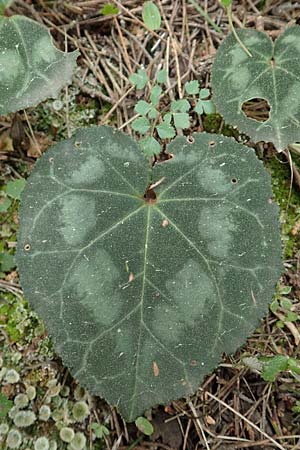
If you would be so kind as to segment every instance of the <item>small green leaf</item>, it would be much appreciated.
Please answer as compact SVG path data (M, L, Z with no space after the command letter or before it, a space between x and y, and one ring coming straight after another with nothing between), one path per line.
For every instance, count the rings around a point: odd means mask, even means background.
M266 361L262 361L263 363L263 368L261 376L266 381L273 382L276 378L279 373L288 369L288 357L283 355L276 355L278 356L271 357Z
M148 436L152 435L154 431L153 425L152 425L150 421L143 417L138 417L135 421L136 427L144 434Z
M15 267L14 256L10 254L5 252L1 252L0 255L0 270L4 272L8 272Z
M194 95L199 93L199 84L198 80L194 80L185 83L185 90L188 95Z
M159 70L157 74L156 81L159 83L166 83L167 79L167 71L163 69L161 70Z
M0 212L2 213L7 212L7 211L11 205L12 202L11 201L8 197L4 197L0 198Z
M140 102L139 100L135 106L134 111L139 114L145 117L151 108L151 104L143 100L140 100Z
M97 438L102 439L103 437L103 435L109 435L110 432L109 431L107 427L98 423L94 422L91 424L91 428L94 432Z
M0 393L0 418L2 418L6 417L6 416L12 407L13 406L13 402L7 398L4 394Z
M280 294L283 295L288 295L291 291L292 287L291 289L291 286L282 286L279 291Z
M138 89L143 89L147 83L148 79L148 77L145 69L144 68L140 68L137 72L132 74L129 78L130 82Z
M119 10L114 4L108 3L101 8L99 12L103 15L105 16L110 15L114 15L119 13Z
M156 85L152 87L150 95L150 100L153 106L157 107L159 103L159 99L162 92L162 88L160 86Z
M190 127L189 114L187 113L175 113L173 114L174 120L174 124L177 130L178 129L187 129Z
M150 127L150 123L148 119L144 117L139 117L132 122L132 129L137 132L141 134L145 134L149 129Z
M159 29L161 24L161 17L160 12L157 6L152 2L148 1L144 3L143 8L142 14L143 20L146 26L153 31Z
M297 374L298 375L300 375L300 361L294 358L289 358L288 361L288 369Z
M201 89L200 92L200 99L205 100L203 99L207 99L210 95L210 90L205 88L206 89Z
M270 310L274 313L279 309L279 304L277 300L274 300L271 304L270 306Z
M9 182L6 187L6 194L11 197L18 200L20 199L21 192L22 192L26 184L26 180L24 179L17 179L19 180L11 181Z
M188 100L184 99L179 99L181 100L173 100L171 103L171 104L170 108L172 112L179 112L184 113L190 110L191 106Z
M295 313L291 311L288 311L286 315L285 321L288 322L294 322L298 320L298 315Z
M151 107L148 114L149 119L156 119L159 113L158 112L154 107Z
M59 50L54 46L52 37L49 30L39 23L21 15L14 15L10 17L0 17L0 116L8 113L34 106L49 97L56 98L62 87L70 83L76 64L76 60L79 54L78 50L70 53L66 53Z
M282 297L280 300L281 307L285 310L290 310L292 306L292 302L287 298Z
M202 104L203 108L205 114L215 114L216 112L216 108L214 103L210 100L202 100Z
M173 138L176 134L174 127L171 124L164 121L156 127L158 134L161 139L168 139Z
M203 114L204 110L203 106L203 102L202 100L198 100L195 106L194 111L198 114L200 115Z
M221 0L222 7L223 6L226 8L230 7L232 0Z
M161 149L159 142L153 137L151 136L149 137L147 137L140 140L139 143L145 156L150 157L151 157L160 153Z
M171 123L172 115L171 113L166 113L163 117L163 121L169 124Z

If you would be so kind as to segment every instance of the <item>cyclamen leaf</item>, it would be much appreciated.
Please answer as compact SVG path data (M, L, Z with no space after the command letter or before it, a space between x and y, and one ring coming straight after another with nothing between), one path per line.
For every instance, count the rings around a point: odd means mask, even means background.
M173 114L174 120L174 124L177 129L187 129L190 127L189 114L187 113L175 113Z
M213 99L219 112L223 115L226 122L238 127L239 131L244 132L255 141L261 141L272 142L278 151L284 150L288 144L300 141L300 98L299 94L300 86L300 26L296 25L287 28L285 32L274 42L264 33L254 30L241 30L237 31L239 37L252 55L252 59L246 54L232 34L224 40L218 51L213 65L212 76ZM247 117L242 109L243 103L253 99L266 99L270 106L269 118L263 122Z
M159 142L153 137L151 136L140 140L139 143L145 156L150 157L151 157L160 153L161 149Z
M141 134L145 134L150 128L150 123L148 119L144 117L139 117L132 122L132 128L135 132L136 131Z
M148 81L148 77L145 69L144 68L140 68L137 72L138 73L133 73L129 78L130 82L138 89L143 89L146 85Z
M187 99L181 99L179 100L174 100L171 102L171 106L170 108L172 112L180 112L184 113L190 110L191 106Z
M162 164L155 164L149 176L149 167L135 142L129 137L108 127L92 127L77 131L74 137L54 146L39 159L22 194L17 252L17 264L25 296L45 321L56 348L75 378L93 393L101 396L117 407L126 420L132 421L154 404L163 403L194 393L201 381L218 363L223 352L231 353L244 342L266 313L281 270L281 247L278 218L278 207L269 200L272 195L270 177L252 149L223 136L202 133L193 135L194 143L188 143L184 137L178 137L166 148L174 157ZM143 196L149 183L161 182L155 189L157 198L147 202Z
M35 105L49 97L56 97L63 86L71 82L73 72L76 66L76 62L79 52L65 53L57 49L53 44L50 32L42 25L32 20L22 16L14 16L10 17L0 17L0 115L6 114Z
M199 93L199 84L198 80L194 80L192 81L186 82L184 86L185 88L186 93L189 95L195 95Z
M146 1L143 6L142 16L144 22L147 27L154 31L155 30L159 29L161 24L161 17L160 12L158 8L154 3L150 1Z
M169 123L165 121L161 122L156 128L157 131L160 138L163 139L169 139L173 138L176 134L174 127Z
M143 100L139 100L135 106L134 110L135 112L144 116L146 116L149 111L151 108L151 104Z

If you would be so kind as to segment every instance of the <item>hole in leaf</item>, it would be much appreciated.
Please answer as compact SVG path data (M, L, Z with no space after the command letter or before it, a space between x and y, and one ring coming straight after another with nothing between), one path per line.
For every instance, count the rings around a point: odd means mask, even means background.
M231 181L232 184L236 184L238 182L237 178L232 178Z
M50 156L49 161L51 164L54 160L54 158L52 157L51 158Z
M246 117L255 120L259 122L265 122L269 119L270 107L268 101L262 98L254 98L244 102L241 108Z
M156 203L157 197L155 191L151 188L151 184L146 190L145 195L144 193L144 198L147 204L148 203Z
M186 143L192 144L196 141L195 140L193 136L187 136L186 141L188 142Z
M270 64L272 68L275 68L275 60L273 56L269 61Z
M216 146L216 142L214 141L209 141L208 143L209 147L213 148L214 147Z
M31 247L29 246L31 245L27 244L24 246L24 250L27 251L29 251Z
M80 148L81 144L82 143L78 141L77 140L74 144L76 148Z

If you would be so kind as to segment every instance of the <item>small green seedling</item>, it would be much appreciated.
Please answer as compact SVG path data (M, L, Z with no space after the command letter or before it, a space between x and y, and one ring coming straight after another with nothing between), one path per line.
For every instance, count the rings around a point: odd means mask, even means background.
M144 417L138 417L135 421L136 427L144 434L148 436L150 436L153 434L154 430L153 426L149 420Z
M270 310L278 317L280 317L276 324L279 328L283 328L286 322L294 322L299 319L299 315L293 311L293 304L290 299L285 296L291 293L291 286L280 286L276 293L273 301L270 306Z
M161 141L173 139L179 130L185 130L190 128L190 122L191 114L196 113L199 117L203 114L212 114L216 112L215 106L210 98L210 93L209 89L200 89L198 80L186 82L184 86L184 98L170 101L170 105L168 110L161 111L160 106L160 101L164 95L162 86L166 84L168 79L168 74L163 68L157 74L155 83L146 94L148 101L140 100L136 103L134 110L139 116L131 124L133 130L143 137L139 140L139 144L143 153L148 157L159 154L162 150L163 146ZM140 70L130 77L130 81L138 88L144 88L150 81L144 68Z
M142 14L143 20L145 24L149 29L154 31L159 29L161 24L161 17L160 12L157 6L151 1L146 1L143 6Z
M7 415L13 406L13 402L7 398L4 394L0 393L0 419L1 419L7 416Z
M103 436L108 436L110 432L108 428L105 426L96 422L93 422L90 427L93 432L97 438L102 439L105 437Z

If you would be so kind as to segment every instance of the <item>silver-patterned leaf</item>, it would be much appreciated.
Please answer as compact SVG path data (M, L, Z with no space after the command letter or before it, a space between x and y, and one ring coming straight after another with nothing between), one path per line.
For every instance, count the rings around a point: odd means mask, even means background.
M22 16L14 16L12 17L0 17L0 115L2 115L35 105L49 97L55 98L63 86L71 82L72 75L75 67L78 51L67 53L58 50L53 44L49 31L43 26L32 20Z
M252 57L248 56L232 34L224 40L219 49L213 66L212 75L213 98L218 110L224 117L225 121L233 125L256 141L272 142L278 151L285 149L287 145L300 140L300 26L296 25L288 28L274 43L265 33L254 30L239 30L238 34L241 40L251 53ZM269 118L262 122L246 116L242 109L243 103L253 99L264 99L270 104L270 111Z
M278 207L270 201L272 194L269 176L251 148L245 147L226 137L207 134L193 135L194 143L190 143L183 137L177 137L167 149L174 157L150 169L137 144L129 137L108 127L93 127L77 131L76 136L53 147L38 161L21 197L20 230L18 237L17 262L24 291L31 304L45 321L56 348L73 375L92 392L105 398L117 407L126 420L132 421L149 407L191 394L197 389L201 381L219 362L222 352L233 352L255 328L267 310L281 269L281 250L278 219ZM154 182L156 195L143 196L149 184Z

